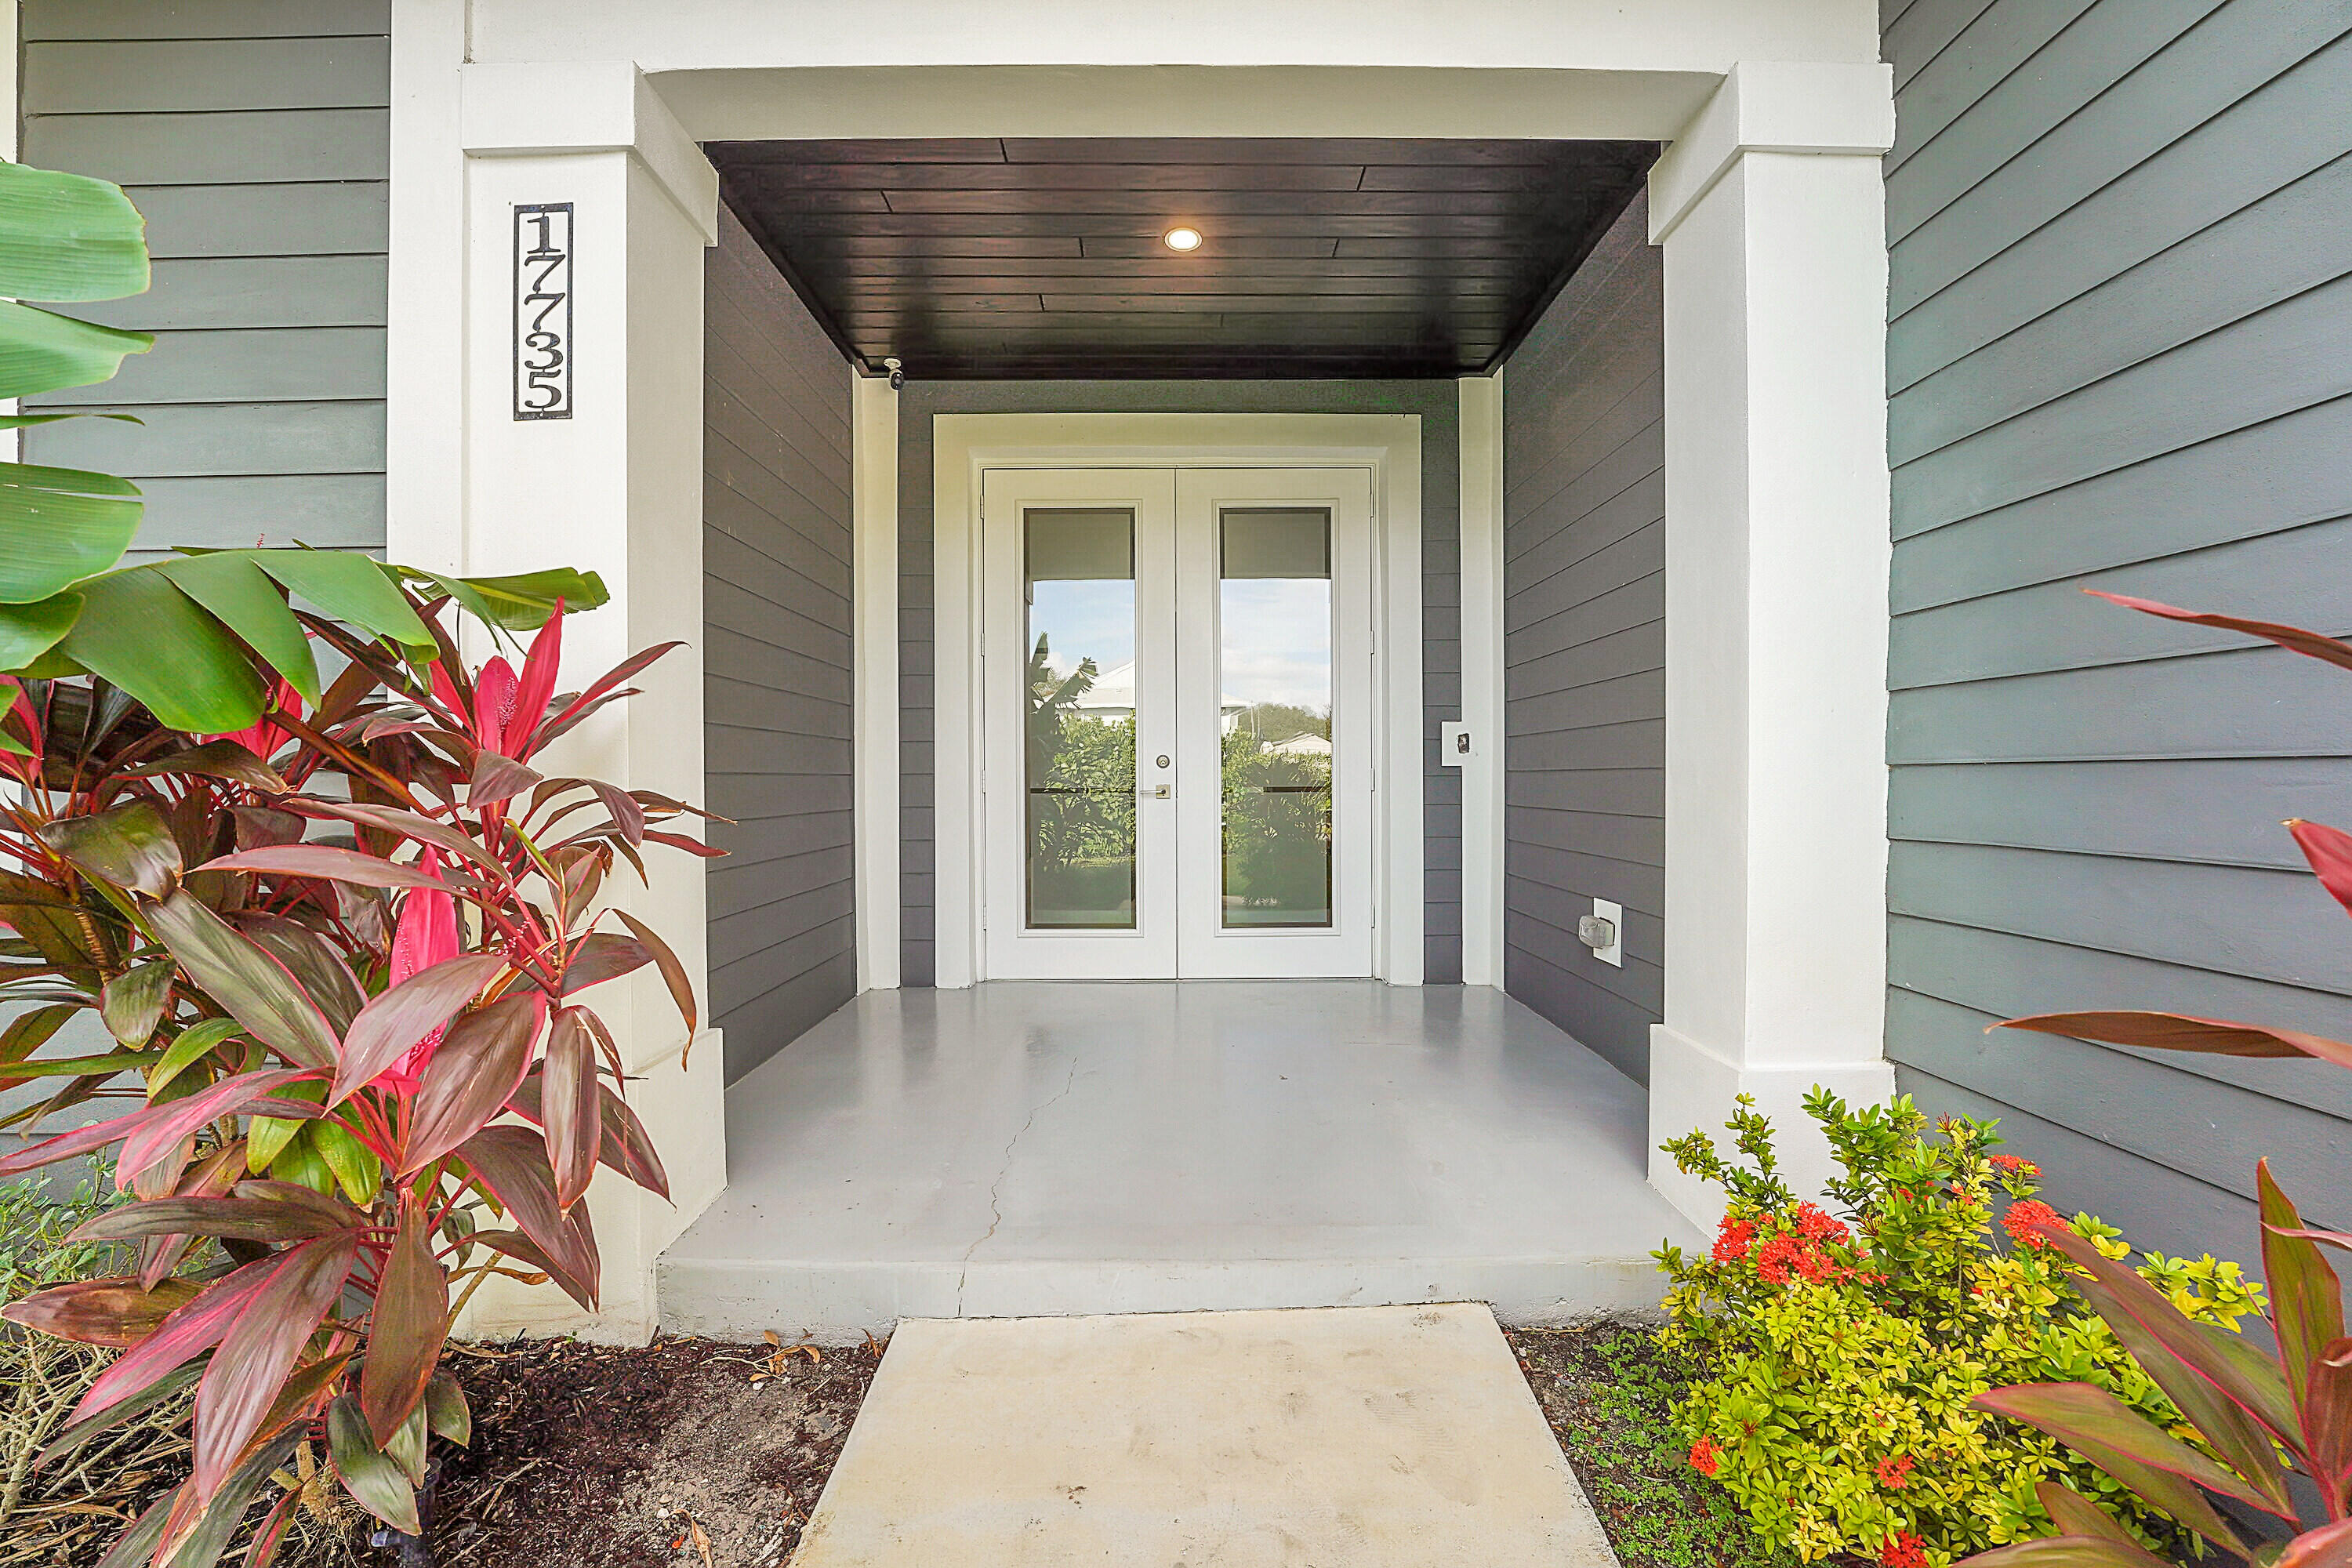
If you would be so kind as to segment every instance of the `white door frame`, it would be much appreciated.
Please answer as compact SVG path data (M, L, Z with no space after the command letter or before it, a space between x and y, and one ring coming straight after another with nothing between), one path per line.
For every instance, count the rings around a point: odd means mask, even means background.
M935 416L933 548L935 680L934 712L937 985L960 988L987 978L979 904L981 899L979 578L978 525L982 475L989 468L1370 468L1373 473L1375 738L1376 778L1373 881L1376 913L1375 973L1395 984L1420 984L1423 978L1423 837L1420 418L1413 415L1027 414Z

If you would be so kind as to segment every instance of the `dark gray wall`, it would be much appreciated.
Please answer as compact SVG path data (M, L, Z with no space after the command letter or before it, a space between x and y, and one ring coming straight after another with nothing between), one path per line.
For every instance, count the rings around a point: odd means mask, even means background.
M148 220L154 286L145 296L73 310L76 314L159 333L156 346L109 383L38 400L45 404L129 409L144 424L79 419L25 432L26 459L119 472L138 480L149 498L142 546L290 544L381 550L384 540L383 425L389 0L307 0L302 4L165 4L153 0L23 0L24 157L27 163L101 176L122 184Z
M1459 771L1439 763L1437 723L1460 715L1458 396L1453 380L1426 381L1107 382L909 382L900 398L900 508L902 840L902 979L909 986L935 982L934 706L931 418L940 414L1021 412L1347 413L1413 414L1422 419L1425 866L1425 979L1432 984L1458 984L1462 974L1462 833Z
M1664 481L1661 258L1646 240L1646 198L1634 200L1503 368L1506 716L1506 989L1638 1080L1647 1082L1649 1026L1663 1016ZM1624 966L1602 964L1574 935L1596 897L1624 906Z
M2000 1115L2013 1146L2042 1160L2060 1206L2099 1211L2146 1246L2255 1253L2248 1195L2258 1153L2327 1221L2352 1221L2352 1074L2323 1067L2158 1057L1983 1028L2006 1015L2133 1005L2352 1032L2352 935L2276 825L2289 816L2352 822L2352 679L2293 655L2085 600L2082 584L2344 632L2352 615L2352 3L2327 0L1893 0L1885 37L1898 79L1898 144L1888 160L1894 519L1890 1050L1902 1085L1932 1107Z
M730 212L721 209L719 243L708 254L704 455L704 582L707 789L710 810L733 820L710 831L729 858L711 862L708 884L711 1015L725 1035L726 1076L738 1079L856 994L853 837L851 386L845 361Z

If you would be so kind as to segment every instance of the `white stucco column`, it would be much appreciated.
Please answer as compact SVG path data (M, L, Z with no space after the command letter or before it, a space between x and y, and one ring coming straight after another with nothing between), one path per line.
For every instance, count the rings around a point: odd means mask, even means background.
M716 176L696 145L631 64L463 66L457 92L463 155L462 399L449 413L461 431L456 566L473 574L522 572L562 563L600 573L612 602L565 625L563 683L572 689L642 647L676 639L685 644L632 681L644 694L609 708L561 743L549 771L587 774L698 803L705 793L702 669L701 464L704 248L715 240ZM590 1196L604 1262L604 1312L589 1321L551 1288L482 1292L473 1306L473 1331L586 1329L604 1338L640 1339L654 1329L653 1258L725 1184L720 1041L707 1027L681 1068L684 1029L661 982L649 969L588 994L614 1031L633 1081L627 1091L667 1166L676 1203L665 1203L602 1171ZM704 863L677 851L648 845L649 886L640 888L624 865L606 884L609 898L655 928L677 950L708 1009ZM523 344L532 364L556 367L535 382L518 372L518 337L538 328L550 337Z
M1776 1120L1792 1182L1817 1192L1828 1156L1800 1107L1816 1082L1862 1102L1891 1093L1891 1070L1883 1058L1886 868L1885 675L1889 524L1884 367L1886 270L1880 156L1893 142L1892 79L1885 65L1739 64L1652 173L1651 237L1664 247L1667 537L1665 1005L1651 1042L1651 1142L1719 1125L1743 1091ZM1652 1153L1653 1182L1702 1225L1720 1213L1720 1196Z

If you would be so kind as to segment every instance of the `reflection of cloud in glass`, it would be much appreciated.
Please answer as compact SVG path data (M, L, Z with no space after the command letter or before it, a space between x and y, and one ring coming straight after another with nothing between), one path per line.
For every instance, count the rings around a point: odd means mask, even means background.
M1054 580L1035 583L1029 624L1032 647L1041 635L1049 640L1049 666L1061 677L1073 672L1081 659L1092 658L1098 671L1109 669L1134 658L1134 594L1131 580Z
M1327 579L1225 580L1221 584L1222 686L1227 699L1251 704L1280 703L1322 712L1331 707L1329 584Z

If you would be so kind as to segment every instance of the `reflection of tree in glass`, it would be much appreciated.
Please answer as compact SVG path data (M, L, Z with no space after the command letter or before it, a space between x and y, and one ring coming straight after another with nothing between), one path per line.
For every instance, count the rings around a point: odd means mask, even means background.
M1066 880L1085 880L1087 868L1118 867L1122 883L1134 852L1136 768L1132 725L1087 715L1076 707L1093 687L1097 672L1094 659L1082 659L1068 676L1058 675L1052 667L1048 637L1038 636L1027 670L1026 767L1030 799L1033 876L1044 865L1065 872ZM1100 898L1087 898L1079 887L1066 886L1055 891L1039 888L1041 898L1072 908L1099 908Z
M1329 752L1330 713L1265 702L1243 710L1221 742L1224 866L1228 923L1323 924L1329 919L1332 761Z

